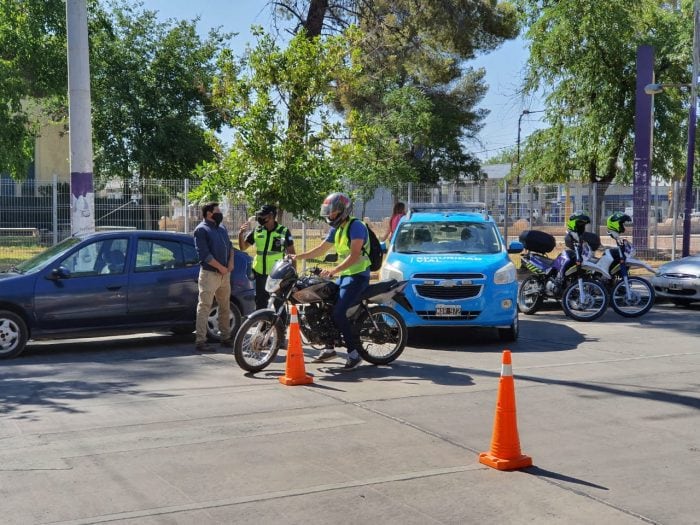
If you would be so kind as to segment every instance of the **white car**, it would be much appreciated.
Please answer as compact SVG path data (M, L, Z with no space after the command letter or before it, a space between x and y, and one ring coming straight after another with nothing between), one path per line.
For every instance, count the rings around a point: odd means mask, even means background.
M700 301L700 255L693 255L661 265L656 274L651 280L655 290L657 297L669 299L673 303L677 305L686 306L693 302Z

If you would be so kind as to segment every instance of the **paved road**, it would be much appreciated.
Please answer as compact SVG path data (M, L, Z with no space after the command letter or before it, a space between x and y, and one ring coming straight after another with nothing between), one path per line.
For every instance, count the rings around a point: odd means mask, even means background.
M641 320L625 320L610 312L596 323L574 323L555 309L522 319L521 338L512 349L521 446L536 466L517 472L499 472L478 463L476 454L489 448L503 345L484 333L436 330L411 333L411 346L393 367L364 366L348 374L334 371L342 362L306 366L317 378L312 386L284 387L276 379L284 371L282 362L255 376L243 374L229 354L194 355L189 340L160 336L36 344L21 358L0 363L0 521L4 524L53 523L187 524L234 523L276 524L339 523L465 523L700 524L697 501L700 470L700 308L688 310L659 305Z

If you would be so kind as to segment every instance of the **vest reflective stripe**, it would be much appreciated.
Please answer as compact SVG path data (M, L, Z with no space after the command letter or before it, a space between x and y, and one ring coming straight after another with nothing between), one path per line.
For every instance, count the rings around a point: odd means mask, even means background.
M256 254L253 263L253 270L257 273L263 275L268 274L273 265L284 256L285 250L285 241L288 229L282 225L278 225L271 232L263 227L257 227L254 232L254 241L256 250ZM275 239L279 239L279 244L280 250L274 250Z
M335 248L339 261L343 260L349 255L351 251L348 233L349 227L354 218L350 217L344 226L339 228L336 232L334 240ZM339 274L342 276L349 275L353 275L364 272L371 264L368 255L364 255L369 253L369 233L368 235L359 261L344 270Z

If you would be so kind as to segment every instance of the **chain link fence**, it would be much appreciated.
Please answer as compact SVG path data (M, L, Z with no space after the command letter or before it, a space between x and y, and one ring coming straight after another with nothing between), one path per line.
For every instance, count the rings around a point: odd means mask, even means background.
M632 186L608 186L603 196L598 194L596 185L573 184L533 185L511 186L500 180L488 180L479 182L432 185L407 184L394 190L379 189L371 200L355 202L355 215L364 218L380 237L386 231L393 206L396 201L403 201L408 207L434 203L482 203L493 217L507 241L515 240L523 230L538 229L549 232L562 242L566 218L575 210L585 210L595 218L601 237L605 238L605 217L618 210L632 215ZM191 233L201 219L199 205L189 200L190 191L196 187L196 182L185 180L167 180L96 182L95 201L95 230L132 229L163 230ZM36 185L0 179L0 270L16 263L70 236L70 193L68 183L55 181L50 185ZM676 186L654 185L650 192L650 215L647 221L638 221L629 234L649 261L666 261L680 256L683 219L680 213L681 189ZM306 250L320 243L329 229L323 221L302 221L283 213L277 220L292 230L298 251ZM223 199L221 205L225 223L236 245L239 226L250 219L255 211L230 199ZM700 252L700 212L691 217L691 254ZM698 198L696 194L694 209L698 209Z

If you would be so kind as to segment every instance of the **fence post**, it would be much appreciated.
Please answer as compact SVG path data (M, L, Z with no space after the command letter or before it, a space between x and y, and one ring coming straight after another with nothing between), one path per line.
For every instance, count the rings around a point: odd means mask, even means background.
M591 197L592 203L593 221L594 225L594 231L598 236L600 233L601 219L598 212L597 189L597 182L592 183L592 193Z
M508 242L508 223L509 217L508 204L509 200L508 187L508 182L505 178L504 183L505 200L504 209L504 241L507 246Z
M188 223L189 217L189 201L188 197L189 191L189 179L185 179L184 182L184 233L189 233L189 227Z
M57 196L58 188L58 175L55 173L53 173L52 178L52 215L53 237L53 245L57 245L58 241L58 194Z
M306 224L306 220L302 220L302 253L305 253L307 248L307 239ZM303 274L306 270L306 261L304 258L302 261L302 272Z
M673 209L672 234L672 243L671 256L672 260L676 260L676 240L677 236L678 202L679 185L678 181L674 181L673 184L672 205Z
M658 196L659 184L659 180L657 176L655 183L654 200L654 204L653 208L654 212L654 237L653 244L654 254L655 258L658 258L658 229L659 207L659 200Z

